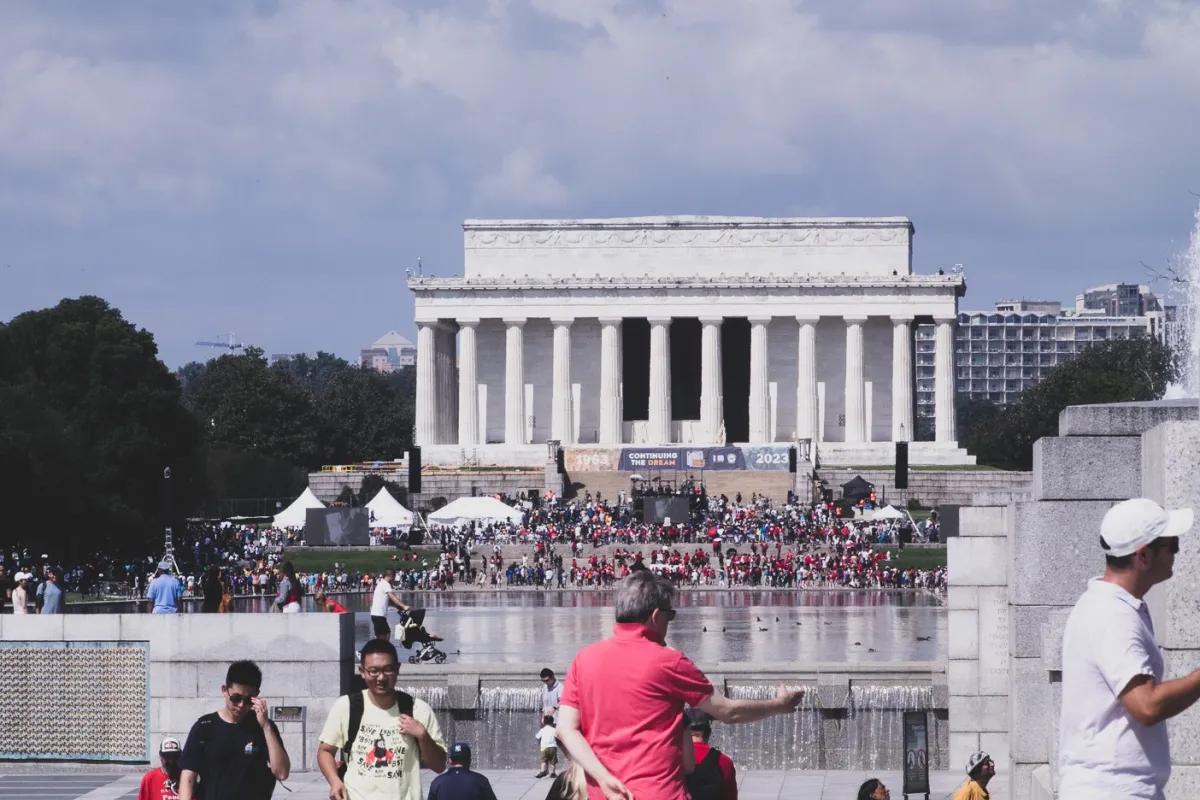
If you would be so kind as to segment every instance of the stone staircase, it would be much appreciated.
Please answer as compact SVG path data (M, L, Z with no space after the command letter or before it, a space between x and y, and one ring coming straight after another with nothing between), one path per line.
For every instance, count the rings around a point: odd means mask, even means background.
M703 481L709 493L715 495L725 494L732 499L740 491L746 500L754 492L781 503L786 501L788 491L793 487L795 475L786 472L746 471L708 471L703 474ZM599 491L604 498L616 498L621 490L630 490L632 472L574 472L566 476L571 485L576 497L582 497L590 490L594 496ZM682 479L690 474L698 481L701 477L700 472L679 474ZM663 477L674 477L675 473L666 473ZM653 477L652 473L645 477Z

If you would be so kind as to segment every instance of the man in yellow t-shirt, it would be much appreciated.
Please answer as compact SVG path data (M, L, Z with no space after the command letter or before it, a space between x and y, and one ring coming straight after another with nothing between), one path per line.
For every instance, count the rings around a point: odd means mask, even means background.
M419 771L422 762L437 774L446 768L447 752L438 722L431 708L423 701L395 691L400 663L395 646L387 640L372 639L362 649L360 673L367 686L363 692L338 698L331 709L320 737L318 765L329 784L331 800L422 800L422 790ZM345 760L344 776L340 775L335 757L347 747L348 740L352 742Z
M952 796L952 800L990 800L990 795L986 788L991 779L995 774L994 762L986 752L978 751L969 758L967 766L968 780L958 788Z

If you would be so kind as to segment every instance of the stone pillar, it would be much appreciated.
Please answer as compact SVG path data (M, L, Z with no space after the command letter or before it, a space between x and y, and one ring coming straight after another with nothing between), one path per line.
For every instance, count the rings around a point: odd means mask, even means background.
M799 329L797 401L797 422L796 427L798 439L811 439L814 446L821 438L819 427L819 403L817 389L816 343L816 318L804 317L797 317Z
M652 318L647 320L651 326L648 431L649 443L657 445L671 443L671 374L669 329L671 318Z
M701 388L701 422L707 444L725 444L721 434L723 423L723 391L721 361L721 326L723 319L719 317L702 319Z
M459 382L459 393L458 442L460 446L468 447L480 444L479 428L476 330L479 320L475 319L459 319Z
M437 414L438 396L437 387L435 323L418 323L417 360L417 380L415 409L416 425L416 444L423 446L438 444Z
M912 441L914 437L913 400L912 324L912 317L893 316L892 415L892 442Z
M749 439L751 443L766 443L774 440L770 429L769 374L769 354L768 333L769 317L756 317L749 319L751 326L749 409Z
M864 372L863 332L866 317L847 317L845 319L847 327L845 383L845 443L860 443L866 441L865 395Z
M457 432L457 399L455 369L455 330L447 324L441 322L435 330L438 403L437 410L438 442L444 444L454 443Z
M622 440L622 412L620 390L622 367L620 355L621 318L601 318L600 409L599 432L599 444L620 444Z
M553 329L553 371L551 437L562 444L574 443L573 404L571 381L571 339L570 328L574 319L552 319Z
M955 373L954 334L955 318L937 318L936 323L935 356L935 438L937 442L956 442L955 396Z
M505 434L505 443L509 445L525 444L525 433L526 421L523 358L523 327L526 320L522 318L516 319L505 318L506 327Z

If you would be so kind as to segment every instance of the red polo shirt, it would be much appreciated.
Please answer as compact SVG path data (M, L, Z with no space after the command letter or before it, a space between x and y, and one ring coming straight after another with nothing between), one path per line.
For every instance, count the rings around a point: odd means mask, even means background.
M687 657L658 640L641 624L617 624L612 638L583 648L575 657L566 676L560 704L579 710L581 731L602 764L631 791L636 800L683 800L687 798L682 770L681 717L684 705L696 706L713 693L713 685ZM589 800L604 800L602 790L589 779Z

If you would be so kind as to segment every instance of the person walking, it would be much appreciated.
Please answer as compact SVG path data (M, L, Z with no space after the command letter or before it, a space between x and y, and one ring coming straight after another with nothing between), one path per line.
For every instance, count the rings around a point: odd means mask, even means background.
M173 614L178 613L178 607L182 592L180 581L171 571L172 567L169 561L165 560L159 563L154 576L146 589L148 611L155 614Z
M225 584L219 569L216 565L209 565L201 581L201 590L203 597L201 608L201 613L218 613L225 592Z
M30 574L23 572L17 572L14 578L15 585L12 591L12 595L13 613L17 615L28 615L28 597L27 586Z
M538 742L538 748L540 763L539 771L534 777L540 779L548 775L553 778L557 778L557 734L553 718L549 713L543 719L543 727L536 732L535 738Z
M1114 505L1102 518L1099 543L1105 557L1105 574L1090 581L1068 617L1062 642L1062 698L1059 749L1059 800L1161 800L1172 769L1166 720L1190 708L1200 697L1200 670L1172 680L1164 680L1164 661L1144 597L1153 586L1171 579L1181 537L1192 530L1195 514L1189 509L1166 511L1151 499L1137 498Z
M377 581L373 591L370 613L374 633L376 637L384 641L390 640L391 632L387 619L387 610L393 606L402 611L406 611L410 608L400 601L395 593L393 585L396 573L394 569L388 569L381 578Z
M954 793L951 800L990 800L990 795L986 787L995 774L995 767L994 762L986 752L978 751L970 756L966 768L968 779Z
M290 773L290 760L275 724L268 718L266 702L261 698L262 672L254 662L244 660L231 663L221 689L225 704L217 711L201 716L191 728L182 752L179 791L180 800L270 800L277 782L286 780Z
M542 668L540 678L542 684L540 697L542 709L541 714L552 716L557 725L558 713L561 702L562 686L557 680L554 671L549 668Z
M160 760L159 766L145 773L139 787L137 800L178 800L178 788L181 771L180 762L182 747L177 739L169 737L162 741L159 752Z
M590 800L687 800L684 778L694 755L692 746L684 755L684 743L692 740L682 718L684 706L693 706L728 724L748 723L776 715L793 713L802 699L803 691L783 689L771 700L733 700L715 692L712 684L687 656L665 645L668 626L678 613L673 606L676 588L666 579L648 570L633 572L618 584L614 605L616 623L612 638L584 647L573 660L565 679L557 731L562 745L588 774Z
M39 614L64 614L64 594L59 583L60 576L57 570L53 568L46 568L46 581L39 585L38 594L42 601Z
M488 778L481 774L471 770L471 750L468 744L459 742L451 746L449 753L449 768L433 780L430 787L427 800L496 800L496 796Z
M735 765L728 755L709 745L712 732L711 717L698 709L688 709L687 714L694 752L695 767L685 781L691 800L738 800L738 789Z
M331 800L422 800L420 772L421 764L439 774L445 771L447 752L437 719L428 703L395 689L400 667L396 647L387 639L375 638L365 644L361 653L360 675L367 689L337 698L321 732L317 758L319 768L329 784ZM339 753L343 754L344 766L339 770L336 759Z
M278 577L277 594L272 609L287 613L297 613L301 611L300 599L303 595L303 587L296 574L291 561L283 561L276 573Z

